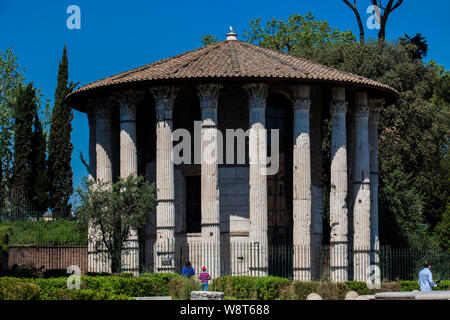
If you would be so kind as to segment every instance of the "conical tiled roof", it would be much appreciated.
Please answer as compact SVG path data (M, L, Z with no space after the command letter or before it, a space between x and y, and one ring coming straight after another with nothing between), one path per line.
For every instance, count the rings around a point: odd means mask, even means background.
M238 40L225 40L172 57L165 59L85 85L73 92L68 96L76 96L93 89L98 88L147 81L181 80L232 79L252 79L259 80L270 79L330 82L335 84L352 85L381 90L386 92L390 95L399 95L396 90L382 83L356 75L341 71L300 58Z

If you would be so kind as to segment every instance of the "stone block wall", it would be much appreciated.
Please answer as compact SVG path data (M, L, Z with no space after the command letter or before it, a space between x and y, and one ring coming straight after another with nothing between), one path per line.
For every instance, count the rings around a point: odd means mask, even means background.
M39 268L43 267L44 270L51 269L66 269L71 265L76 265L80 267L82 275L86 273L88 265L87 261L88 255L88 247L72 247L68 246L64 247L60 246L57 247L53 246L10 246L8 253L8 269L15 265L22 266L33 266L39 269Z

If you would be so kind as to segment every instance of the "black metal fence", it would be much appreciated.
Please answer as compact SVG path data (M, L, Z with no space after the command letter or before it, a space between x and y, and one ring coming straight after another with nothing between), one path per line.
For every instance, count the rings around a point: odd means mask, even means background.
M220 259L217 259L217 245L205 243L179 243L174 245L160 244L145 250L145 270L152 272L163 271L154 266L163 265L158 259L174 259L167 264L174 267L166 269L180 273L186 261L190 261L195 270L201 270L201 266L207 266L210 271L212 265L219 264L220 275L260 275L265 273L252 272L256 270L266 269L268 274L290 279L294 279L294 263L301 267L305 254L302 248L292 246L269 246L266 252L250 243L220 243ZM427 249L399 248L393 248L389 246L381 246L378 255L379 265L382 281L417 280L419 271L423 268L424 261L431 261L433 276L436 279L450 279L450 253L445 251L433 248ZM307 252L312 262L312 280L322 280L330 278L330 246L323 246L316 252ZM353 250L349 249L346 254L348 269L348 279L353 281ZM369 255L373 256L375 252L368 251ZM266 263L262 262L262 257L266 259Z
M189 260L197 272L203 266L207 266L210 271L216 268L221 275L261 275L266 274L260 270L267 269L267 274L292 279L294 278L294 263L299 255L294 246L271 246L265 251L251 243L221 243L220 249L215 244L198 243L178 243L170 246L166 244L153 245L145 247L141 242L138 248L129 248L124 250L123 265L134 265L136 257L126 254L127 250L137 250L139 256L137 261L139 272L162 272L167 271L181 273L184 264ZM8 269L21 267L32 268L42 271L56 269L66 269L71 265L78 265L83 275L91 270L103 270L108 271L110 262L103 260L93 261L88 259L88 246L84 244L58 244L33 241L27 244L25 235L13 239L9 244ZM450 280L450 253L441 250L431 249L394 248L388 246L381 246L378 256L382 281L416 280L425 260L430 261L434 279ZM312 271L313 280L330 279L330 246L322 246L312 257L313 265ZM352 250L348 250L348 270L349 280L353 280Z

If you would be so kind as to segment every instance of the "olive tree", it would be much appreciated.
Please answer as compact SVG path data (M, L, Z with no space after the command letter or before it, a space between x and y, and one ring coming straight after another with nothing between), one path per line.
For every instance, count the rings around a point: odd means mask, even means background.
M156 197L154 184L150 184L144 177L140 176L131 175L125 179L120 178L117 182L112 184L100 181L95 183L91 180L84 179L81 189L80 187L77 192L79 203L75 211L81 222L89 225L91 229L97 231L89 234L90 239L95 245L95 250L98 252L106 250L111 259L111 272L120 272L121 262L121 254L124 243L129 236L131 230L139 231L143 229L149 217L154 211L155 201Z

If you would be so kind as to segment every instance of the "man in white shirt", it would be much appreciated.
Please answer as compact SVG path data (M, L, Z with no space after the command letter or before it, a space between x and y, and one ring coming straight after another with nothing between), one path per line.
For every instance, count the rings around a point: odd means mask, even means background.
M438 286L433 282L432 275L432 274L430 270L431 266L429 262L427 260L424 264L424 269L422 269L419 273L419 279L420 291L425 291L423 292L432 291L432 288Z

